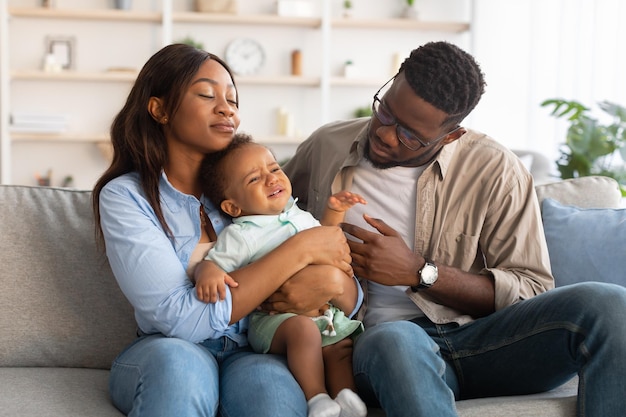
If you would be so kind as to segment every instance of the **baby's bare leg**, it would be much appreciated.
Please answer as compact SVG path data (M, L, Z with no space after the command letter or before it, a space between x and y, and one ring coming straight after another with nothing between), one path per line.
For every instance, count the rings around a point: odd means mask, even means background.
M301 387L307 400L320 393L326 393L324 373L324 367L321 344L321 335L319 329L310 317L298 315L285 320L276 331L270 349L271 353L286 355L289 368Z
M343 388L348 388L353 391L356 391L353 374L352 361L352 352L353 342L351 338L347 338L331 345L325 346L322 350L326 380L326 385L330 394L334 398Z
M341 412L340 417L365 417L367 414L367 408L365 404L357 394L353 377L352 360L352 350L353 342L351 338L346 338L332 345L327 346L323 348L323 355L325 368L327 387L329 391L341 408Z

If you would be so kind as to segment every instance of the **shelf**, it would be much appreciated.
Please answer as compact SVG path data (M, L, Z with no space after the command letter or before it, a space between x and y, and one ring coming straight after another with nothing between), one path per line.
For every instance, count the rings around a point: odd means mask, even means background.
M48 142L55 143L59 142L72 143L84 143L95 144L104 159L110 162L113 156L113 148L108 134L92 134L80 135L76 133L64 134L27 133L11 133L11 140L14 142Z
M37 133L11 132L11 140L14 142L60 142L83 143L110 144L109 135L105 133L99 134L95 133L81 134L75 132L71 133ZM297 144L301 142L303 138L294 136L274 135L268 135L257 138L258 142L269 144Z
M81 135L77 133L35 133L13 132L11 135L11 140L15 142L40 141L63 142L90 143L105 143L109 142L109 134L85 134Z
M112 9L75 9L23 8L9 7L9 15L17 17L34 18L85 20L131 21L162 22L162 12L143 12ZM287 17L270 14L231 14L188 12L176 12L171 15L174 22L189 23L240 24L276 26L287 26L319 28L323 19L319 17ZM392 29L453 32L460 33L470 30L470 23L458 22L434 21L425 21L414 19L391 18L379 19L340 18L331 20L331 27L336 28Z
M317 17L287 17L269 14L260 14L250 15L210 13L186 12L177 12L172 15L173 22L200 23L229 24L271 25L272 26L291 26L317 28L321 27L321 18Z
M343 87L379 87L388 79L364 78L356 77L352 78L340 77L330 77L330 83L332 86Z
M128 21L139 22L162 22L162 12L142 12L112 9L90 9L36 8L20 8L10 7L8 10L10 16L26 18L63 19L82 20Z
M386 29L409 30L432 31L440 31L458 33L464 32L470 30L470 24L463 22L429 21L425 21L414 19L360 19L345 18L341 19L333 19L330 25L334 28L367 29Z
M53 72L47 72L39 70L20 70L11 72L11 76L12 80L37 81L66 81L109 82L133 82L136 78L138 72L130 71L114 71L92 72L67 71Z
M235 80L238 85L266 85L303 86L318 87L321 81L319 77L289 76L239 76L235 75Z
M261 136L256 139L254 139L260 143L270 145L274 144L278 145L283 144L294 144L296 145L302 142L305 138L295 136L275 135L267 135L265 136Z
M130 71L114 71L92 72L67 71L53 72L46 72L39 70L20 70L11 72L11 77L13 81L21 80L26 81L73 81L96 82L133 82L136 78L138 72ZM237 85L266 85L301 86L318 87L320 84L320 77L288 76L236 76L236 81Z

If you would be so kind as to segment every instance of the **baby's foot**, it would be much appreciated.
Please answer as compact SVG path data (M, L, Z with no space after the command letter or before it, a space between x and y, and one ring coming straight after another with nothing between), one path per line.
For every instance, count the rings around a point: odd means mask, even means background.
M327 394L325 393L320 393L309 399L307 403L308 407L308 417L339 417L342 412L342 407Z
M335 401L339 404L341 408L341 412L340 417L367 417L367 408L365 404L357 394L351 390L346 388L339 392L335 399Z

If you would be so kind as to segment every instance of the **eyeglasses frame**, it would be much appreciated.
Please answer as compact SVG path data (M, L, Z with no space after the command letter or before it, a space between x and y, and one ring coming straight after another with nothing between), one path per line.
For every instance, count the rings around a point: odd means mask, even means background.
M395 125L395 131L397 139L401 144L411 151L415 151L421 148L421 147L426 148L434 145L449 135L455 132L461 128L461 126L457 126L452 130L428 142L423 141L414 131L398 121L396 117L378 96L385 86L386 86L396 78L398 74L397 74L382 85L373 97L372 110L373 116L384 126L390 126ZM376 102L385 109L388 114L392 117L393 122L389 124L385 124L380 118L376 109ZM400 128L409 133L414 139L410 139L418 142L420 146L414 146L406 143L399 131Z

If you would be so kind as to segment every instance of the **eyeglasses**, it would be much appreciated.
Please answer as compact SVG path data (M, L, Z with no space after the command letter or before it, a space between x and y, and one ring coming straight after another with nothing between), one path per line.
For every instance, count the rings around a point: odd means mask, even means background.
M422 139L411 129L398 122L396 118L385 104L384 105L378 96L379 94L385 86L395 79L395 76L387 81L374 95L372 107L373 115L379 120L382 125L387 126L395 125L396 129L396 135L399 142L411 151L415 151L422 147L428 147L433 145L462 127L458 126L452 130L430 141L426 141Z

